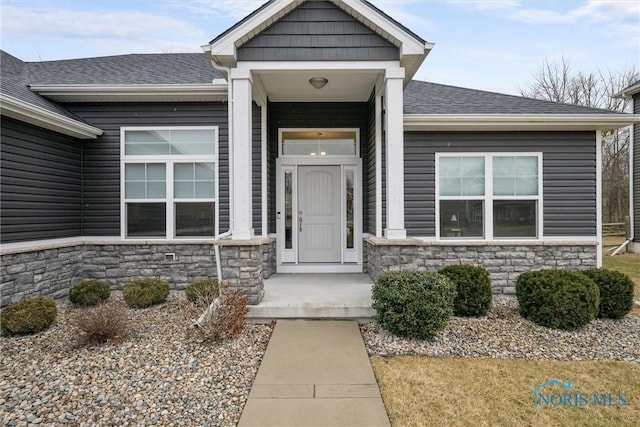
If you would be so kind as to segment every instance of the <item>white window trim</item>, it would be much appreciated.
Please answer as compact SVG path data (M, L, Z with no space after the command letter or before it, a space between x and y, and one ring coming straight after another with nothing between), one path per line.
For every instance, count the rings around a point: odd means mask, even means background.
M279 158L295 158L299 157L310 158L321 158L318 156L290 155L283 155L283 133L290 132L355 132L355 155L332 155L322 156L322 158L359 157L360 155L360 128L278 128L278 154Z
M447 242L464 242L495 241L506 242L525 241L536 242L544 240L543 229L544 212L543 199L543 152L446 152L446 153L435 153L435 240ZM493 196L493 158L502 156L533 157L538 157L538 196ZM485 167L485 194L481 196L439 196L440 160L444 157L484 157ZM440 234L440 200L482 200L484 212L484 238L443 238ZM537 237L533 238L516 237L512 238L493 238L493 200L537 200L537 214L536 219ZM488 208L491 203L491 209Z
M169 241L173 240L186 241L205 241L212 240L219 235L219 126L127 126L120 128L120 222L121 240L152 240ZM193 130L213 130L215 135L214 142L214 154L210 155L125 155L125 132L130 131L172 131L174 130L186 131ZM215 182L214 199L174 199L174 167L175 163L214 163ZM150 163L164 163L166 168L166 193L164 199L125 199L125 164L139 164ZM206 237L175 237L174 203L179 202L214 202L214 236ZM150 237L127 237L127 215L126 204L129 202L165 203L166 215L166 233L164 238Z

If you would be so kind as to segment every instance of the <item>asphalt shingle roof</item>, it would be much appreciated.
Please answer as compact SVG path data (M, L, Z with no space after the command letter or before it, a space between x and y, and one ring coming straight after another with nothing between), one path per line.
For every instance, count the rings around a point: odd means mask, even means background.
M30 90L28 86L30 83L30 77L28 64L13 56L4 51L0 51L1 76L0 83L0 93L13 97L21 101L44 109L78 121L84 122L82 119L55 103Z
M217 78L225 78L222 73L214 69L205 55L200 53L148 54L136 54L54 61L24 62L2 51L1 63L2 67L1 92L29 103L77 120L82 120L57 104L31 91L29 85L85 84L90 85L200 84L210 83ZM404 93L404 114L615 114L611 111L559 103L420 81L411 81Z
M523 97L458 87L414 80L406 88L404 94L404 114L411 114L550 114L615 114L615 111L587 107L528 98Z
M104 85L167 84L203 84L210 83L216 78L224 78L223 74L214 69L204 53L171 53L167 54L135 54L66 60L35 62L27 63L31 74L31 85L40 85L71 84Z

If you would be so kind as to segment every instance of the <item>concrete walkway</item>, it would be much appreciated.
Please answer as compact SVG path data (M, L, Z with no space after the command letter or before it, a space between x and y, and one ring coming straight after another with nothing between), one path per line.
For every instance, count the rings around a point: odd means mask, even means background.
M239 427L256 426L324 426L391 426L364 345L357 322L346 321L278 320L239 422Z

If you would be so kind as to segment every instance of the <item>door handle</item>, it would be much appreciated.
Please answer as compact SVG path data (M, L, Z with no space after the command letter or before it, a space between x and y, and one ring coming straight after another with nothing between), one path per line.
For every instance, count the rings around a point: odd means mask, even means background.
M303 213L300 209L299 214L298 220L299 228L299 232L302 232L303 217L302 213Z

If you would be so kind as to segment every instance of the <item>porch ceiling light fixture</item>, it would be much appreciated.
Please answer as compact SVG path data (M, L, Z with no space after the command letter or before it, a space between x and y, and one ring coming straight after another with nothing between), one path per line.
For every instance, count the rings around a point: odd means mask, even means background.
M328 82L328 79L324 77L312 77L309 81L309 82L313 87L317 89L321 89L325 87Z

